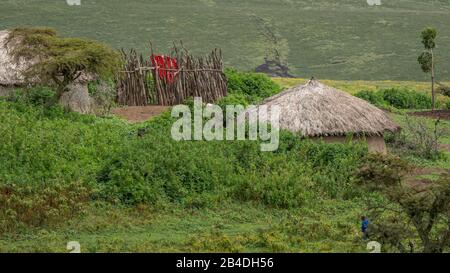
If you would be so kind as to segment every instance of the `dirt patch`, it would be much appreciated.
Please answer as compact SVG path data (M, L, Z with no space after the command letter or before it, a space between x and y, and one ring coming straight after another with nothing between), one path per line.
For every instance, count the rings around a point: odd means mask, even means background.
M271 60L266 59L264 64L263 64L259 66L255 69L255 72L262 73L264 73L271 77L294 78L294 76L289 73L289 68L286 66L277 61Z
M439 144L439 149L445 151L450 152L450 144Z
M446 120L450 120L450 110L436 110L433 112L434 111L430 111L414 112L409 114L413 116L418 116L436 119L441 118L439 119Z
M405 181L412 187L419 190L424 189L425 189L430 185L434 182L428 178L424 178L424 176L429 175L433 175L437 176L442 175L450 175L450 170L446 169L432 168L415 168L405 179Z
M159 115L168 109L170 107L164 106L130 106L126 107L116 108L111 112L115 115L127 120L132 123L144 122L155 116Z

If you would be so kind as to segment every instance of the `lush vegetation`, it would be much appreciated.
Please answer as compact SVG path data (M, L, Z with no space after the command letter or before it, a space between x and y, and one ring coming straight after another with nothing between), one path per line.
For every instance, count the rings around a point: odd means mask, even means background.
M382 80L376 81L354 80L328 80L318 78L319 81L325 84L339 89L354 94L362 90L375 91L379 89L387 89L392 88L405 89L422 92L429 95L430 83L426 82L408 81ZM289 88L301 84L303 84L309 80L305 78L272 78L273 81L278 84L284 88ZM442 82L440 83L446 86L450 84L449 82Z
M343 252L366 251L359 230L359 217L368 212L368 203L389 204L389 199L379 192L361 187L361 177L367 178L368 170L372 180L387 181L399 163L395 158L385 163L367 157L367 148L362 144L323 144L301 139L287 132L281 132L280 149L272 153L261 153L259 143L250 141L226 142L175 142L169 135L173 120L168 112L143 124L132 125L112 117L101 118L69 112L52 103L53 89L40 87L20 90L0 101L0 133L3 140L0 144L0 221L0 251L65 251L65 244L72 239L80 241L83 251L98 252L121 251L208 251ZM228 70L231 81L230 96L241 95L247 104L281 90L265 76ZM437 156L429 157L425 154L405 152L404 147L417 147L409 136L404 138L393 136L390 141L393 151L416 168L435 168L422 179L436 180L441 169L449 169L448 152L442 151ZM417 234L408 233L404 240L413 240L418 251L422 250ZM402 124L409 123L402 114L394 114L395 118ZM387 241L384 251L399 251ZM450 144L447 133L440 141L445 144ZM440 125L450 130L450 123L443 121ZM433 134L432 124L427 123L428 133ZM406 134L412 131L405 125ZM377 227L384 223L377 220Z
M242 105L244 106L257 104L265 98L275 95L281 91L281 87L270 79L267 75L258 73L245 72L241 72L234 69L226 69L225 74L227 78L228 90L228 96L222 99L219 103L221 105Z
M357 96L361 97L378 106L386 108L394 105L389 105L391 100L400 109L412 109L411 105L416 105L420 108L424 107L427 109L431 109L431 96L429 91L430 87L430 83L422 82L400 81L351 81L319 80L324 84L343 90ZM273 81L283 88L287 88L306 83L307 79L294 78L290 79L286 78L274 78ZM438 94L437 99L437 107L449 109L447 105L450 105L450 98L444 94ZM389 101L385 101L384 96L385 91L392 93L387 95ZM448 85L448 83L440 83L443 85Z
M390 89L385 89L377 91L370 91L364 90L360 91L355 94L356 96L365 100L379 107L393 107L399 109L432 109L432 99L430 95L427 95L422 92L414 91L406 89L400 89L392 88Z
M422 185L405 182L404 178L411 169L408 163L393 156L380 157L380 155L372 154L364 159L358 175L360 183L369 190L379 192L388 200L378 200L369 204L369 210L374 221L370 236L390 248L403 253L421 251L427 253L441 253L450 248L450 177L447 173L442 175L435 181L422 181ZM417 249L418 240L421 247Z
M250 0L246 1L196 0L188 2L179 0L82 2L82 6L69 6L63 1L2 0L0 29L12 28L8 42L19 42L13 51L14 57L43 61L35 63L25 72L27 79L40 78L45 85L19 89L0 101L0 252L65 252L67 241L80 241L83 252L221 252L365 252L367 243L361 239L359 218L364 214L371 220L370 239L380 241L385 252L450 252L449 200L450 192L450 121L413 117L411 111L434 108L435 97L430 95L429 75L420 72L416 57L425 73L431 72L437 90L436 107L450 109L447 83L439 81L449 72L448 60L439 57L439 53L448 51L450 38L429 28L421 33L425 52L417 42L420 30L430 25L443 30L449 24L449 1L395 1L372 7L359 0L332 1L328 0ZM90 37L118 48L132 47L144 53L150 36L157 53L179 39L195 54L202 54L215 46L223 49L225 65L248 71L262 64L278 63L284 72L322 79L376 79L380 81L344 81L322 80L327 84L349 92L387 111L404 129L399 133L385 135L390 155L368 154L366 144L349 141L342 144L327 144L300 138L288 132L281 132L279 150L269 153L260 151L260 143L252 141L174 141L169 134L174 120L168 112L144 123L132 125L108 114L114 105L115 91L112 76L119 66L118 52L101 43L93 42ZM226 69L230 94L217 103L249 105L257 103L287 87L303 83L306 79L286 78L273 80L262 74ZM68 85L82 75L81 71L98 75L104 79L89 83L88 90L97 105L96 116L73 113L59 106L56 99L66 91ZM63 36L58 36L52 28L15 27L20 24L56 26ZM392 82L383 79L419 79L423 82ZM435 43L438 61L433 63ZM79 39L63 38L67 36L87 37ZM121 12L125 4L128 12Z
M9 239L35 230L37 238L44 240L43 231L66 230L66 224L79 219L90 226L80 226L75 233L55 234L60 244L67 234L71 237L86 236L82 244L90 245L89 251L136 250L160 250L168 249L159 242L148 241L137 246L118 245L117 237L113 236L105 241L92 242L92 237L87 235L94 228L105 232L113 227L114 223L104 211L107 207L119 217L133 217L136 209L151 217L161 218L165 214L175 216L183 212L193 215L185 221L200 221L200 217L214 217L199 227L199 232L211 239L200 242L194 236L168 237L165 241L178 240L170 247L195 251L206 250L239 251L247 249L259 249L263 251L295 251L302 241L292 244L287 236L294 231L284 229L296 228L291 216L297 215L298 210L317 206L316 201L346 203L337 198L357 200L359 194L352 186L353 180L351 174L356 169L359 158L365 154L364 146L340 145L329 146L300 140L289 134L283 134L282 147L277 153L260 153L258 143L246 142L175 142L169 137L171 118L165 115L140 126L133 126L115 119L103 119L66 112L57 106L46 107L44 103L29 104L28 100L0 101L1 131L3 141L0 146L2 165L0 172L1 234L0 249L7 251L21 250L52 251L63 251L58 247L40 243L31 245L29 240L22 241L25 245L12 243ZM251 222L259 222L254 229L243 228L244 232L237 237L226 235L229 231L224 227L209 227L221 213L234 213L229 209L221 210L230 206L244 211L233 222L248 217ZM261 209L267 212L272 210L281 212L280 217L289 224L282 228L277 225L265 226L266 231L257 231L267 217L273 217L271 212L260 219L250 215ZM307 236L313 236L314 226L320 223L308 222L310 232ZM136 133L143 125L147 133L140 138ZM349 201L350 210L358 211L356 207ZM104 229L96 225L97 221L103 221ZM145 222L147 226L154 222L146 218ZM316 245L304 251L321 248ZM357 248L350 240L350 249ZM250 233L250 237L244 240L245 233ZM330 226L323 233L331 232ZM205 215L206 211L212 211L209 216ZM345 226L352 229L349 221Z
M264 0L197 0L185 1L181 0L125 1L116 0L104 1L82 1L82 6L69 6L62 0L31 1L27 0L3 0L0 12L0 29L11 28L20 25L40 26L44 25L56 28L66 37L86 37L104 42L117 48L135 48L141 52L148 52L149 38L160 53L167 53L166 49L175 41L183 40L185 46L195 54L203 55L214 47L222 47L226 65L236 67L241 70L251 70L263 63L269 49L265 38L260 32L261 20L268 22L279 37L281 54L285 55L292 74L307 78L313 76L319 79L379 80L384 79L399 80L428 81L430 77L422 72L416 60L423 48L419 42L421 30L427 26L433 26L443 34L436 39L442 57L437 65L437 81L450 73L449 61L442 53L450 51L450 37L444 34L449 25L450 1L435 1L410 0L406 1L383 1L381 6L369 6L365 0Z
M66 90L67 92L67 86L72 83L84 74L84 76L91 74L104 79L114 77L115 73L118 71L121 59L119 53L103 44L85 39L77 38L64 38L58 37L55 30L47 28L37 28L19 27L11 30L6 41L6 45L14 42L14 47L11 53L15 59L24 59L31 64L24 72L25 78L32 83L37 79L43 84L51 84L56 85L56 98L59 99Z
M31 99L24 99L20 92L12 97L13 102L1 102L2 134L3 141L0 147L3 161L0 173L3 191L15 194L38 194L43 188L51 190L55 187L77 183L92 190L92 198L123 204L161 206L173 203L183 206L201 208L219 203L223 200L245 202L250 201L276 208L295 208L316 197L313 193L329 198L344 197L353 197L357 195L353 190L351 173L355 170L358 161L364 154L365 148L348 145L336 145L330 146L303 141L287 133L282 133L282 147L275 153L261 153L257 142L174 142L169 135L173 121L168 113L145 124L145 136L137 137L137 128L114 119L101 119L67 112L58 106L45 106L48 89L30 90ZM13 208L14 203L2 207L3 214ZM40 100L35 99L38 93L42 95ZM60 190L77 189L71 186ZM256 185L251 181L260 181Z

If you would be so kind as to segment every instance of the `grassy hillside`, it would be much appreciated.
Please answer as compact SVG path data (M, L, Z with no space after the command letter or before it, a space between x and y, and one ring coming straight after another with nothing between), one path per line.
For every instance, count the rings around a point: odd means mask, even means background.
M409 80L424 81L428 77L421 72L416 60L421 48L419 33L425 26L435 26L440 34L438 39L439 79L443 81L450 71L450 64L445 54L450 51L450 37L447 32L450 21L450 0L426 1L419 0L385 1L378 7L369 7L365 0L215 0L133 0L129 1L115 0L81 0L82 6L68 6L64 0L2 0L0 12L0 29L23 25L48 26L57 28L63 35L89 37L105 42L118 48L131 47L144 51L150 39L164 53L173 41L183 40L187 48L198 54L202 54L214 47L222 47L226 64L241 69L252 69L263 62L266 46L258 33L258 25L254 19L255 15L270 21L282 39L285 53L294 74L303 77L315 76L322 79L369 80Z

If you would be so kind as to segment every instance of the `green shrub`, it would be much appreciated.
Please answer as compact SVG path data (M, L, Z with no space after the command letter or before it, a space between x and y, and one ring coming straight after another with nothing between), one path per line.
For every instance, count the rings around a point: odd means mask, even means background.
M216 104L220 106L221 108L225 110L227 105L241 105L245 107L249 105L251 102L246 95L242 94L236 94L233 93L229 94L225 97L221 98Z
M423 93L406 89L400 89L393 88L387 89L382 91L383 95L383 99L390 105L399 109L428 109L432 108L432 101L431 97Z
M282 170L268 174L267 176L262 176L257 173L247 174L244 180L239 177L234 177L234 187L232 191L233 197L242 201L251 201L271 207L282 208L294 208L302 206L306 201L310 199L308 191L311 187L312 183L308 177L299 177L300 173L293 169L289 170Z
M56 102L55 95L56 97L56 92L50 88L46 87L39 86L37 87L33 87L25 89L19 89L14 92L9 96L8 100L14 102L23 103L28 104L34 106L39 106L48 107L54 105Z
M275 253L280 253L287 252L289 249L289 242L288 244L290 238L283 238L286 236L284 236L277 230L272 230L268 231L259 231L258 237L256 242L258 246L268 249L270 252Z
M372 104L379 107L383 107L387 105L386 101L384 100L382 92L371 91L365 90L363 90L358 92L354 95L356 96L367 101Z
M259 141L174 141L171 137L170 130L174 120L168 112L141 125L129 125L115 119L100 118L61 111L59 107L49 107L49 113L43 113L41 108L23 104L0 101L0 127L4 141L0 142L0 185L14 184L39 186L56 183L66 185L76 181L87 183L96 193L94 197L129 205L146 204L153 205L175 203L185 207L194 208L210 207L224 200L256 202L270 207L285 208L299 207L317 197L334 198L342 196L351 197L354 170L360 157L364 154L366 149L350 144L334 144L314 143L287 132L281 132L280 149L274 152L261 152Z
M394 186L400 184L404 176L410 169L409 164L405 161L398 157L393 155L373 154L369 154L361 160L359 168L356 173L356 177L359 183L368 187L377 189L381 189L387 186Z
M232 69L226 69L225 72L227 78L228 86L228 93L234 95L240 95L245 96L247 104L254 104L281 91L281 87L272 81L267 75L260 73L242 72Z
M226 159L216 155L216 150L205 143L199 142L176 142L163 133L159 134L151 128L147 128L148 132L143 138L132 140L120 151L113 158L98 175L97 180L104 188L102 197L111 200L131 204L145 203L156 204L163 202L181 202L192 195L213 191L226 179L227 173L232 172L230 165L225 162Z
M41 107L35 107L16 103L0 102L0 129L3 141L0 142L0 180L6 183L37 184L43 184L55 181L62 183L69 183L73 181L92 181L102 162L113 154L118 147L125 141L128 131L122 122L115 120L98 119L94 117L65 111L59 107L49 107L44 113Z
M432 106L432 101L431 96L421 92L405 89L392 88L388 89L374 91L369 91L363 90L356 93L355 96L365 100L377 106L382 108L386 108L393 107L397 109L430 109Z
M302 160L309 162L313 171L312 178L316 185L316 191L322 192L330 198L352 198L358 196L358 192L354 186L354 176L351 174L358 168L358 164L362 157L367 154L367 146L363 142L351 144L350 142L346 144L329 144L325 143L313 144L308 145L301 150L301 152L305 158Z
M130 141L117 153L112 158L98 174L97 179L101 186L100 197L115 202L130 204L146 203L156 205L161 203L174 202L190 207L205 207L222 197L236 200L257 202L271 207L286 208L299 207L312 198L310 192L319 189L331 198L348 194L352 180L351 175L364 151L350 144L339 144L331 145L306 141L287 133L284 138L290 140L295 148L283 146L279 151L272 153L262 153L258 142L250 141L222 142L192 141L177 142L172 140L169 134L171 123L168 117L159 117L147 123L145 136Z

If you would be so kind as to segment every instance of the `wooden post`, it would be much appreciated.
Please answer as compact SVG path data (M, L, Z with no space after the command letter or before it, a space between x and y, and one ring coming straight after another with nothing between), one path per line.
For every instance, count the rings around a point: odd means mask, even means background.
M435 75L434 58L434 53L432 48L431 50L431 79L432 97L432 112L434 113L436 108L436 104L435 99L436 101L435 94L435 87L434 89Z

